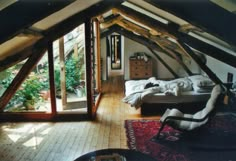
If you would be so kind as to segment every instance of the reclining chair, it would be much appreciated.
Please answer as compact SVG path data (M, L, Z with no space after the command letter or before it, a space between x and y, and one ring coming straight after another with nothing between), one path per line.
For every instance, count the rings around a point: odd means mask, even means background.
M160 120L162 123L162 124L157 134L151 139L155 139L155 140L159 139L161 132L165 126L166 125L168 125L172 127L181 131L190 131L198 128L205 124L206 124L210 117L216 113L215 107L218 103L220 95L224 92L223 91L224 87L218 84L219 85L215 85L211 93L211 95L209 99L206 104L205 108L204 108L200 111L199 111L194 114L185 114L180 111L177 109L167 109L163 115Z

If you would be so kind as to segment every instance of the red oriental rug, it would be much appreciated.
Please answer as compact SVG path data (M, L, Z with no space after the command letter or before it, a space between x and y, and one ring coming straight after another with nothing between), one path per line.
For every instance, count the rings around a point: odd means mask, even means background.
M131 149L139 151L150 155L159 161L227 161L236 161L236 117L231 114L227 115L216 116L196 133L188 137L186 134L174 129L169 126L165 127L162 133L162 138L157 140L152 139L155 135L160 127L161 123L156 120L125 120L125 125L127 137L128 147Z

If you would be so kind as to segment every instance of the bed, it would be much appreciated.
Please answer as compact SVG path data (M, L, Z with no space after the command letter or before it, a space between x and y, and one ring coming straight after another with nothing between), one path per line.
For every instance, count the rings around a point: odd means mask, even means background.
M200 75L196 75L167 81L165 80L159 80L154 77L148 79L138 80L129 80L125 82L125 96L122 100L123 102L128 103L133 107L137 108L135 109L141 108L141 114L144 115L158 113L165 111L166 108L176 108L180 109L185 112L195 112L203 108L210 96L211 91L215 84L206 76Z

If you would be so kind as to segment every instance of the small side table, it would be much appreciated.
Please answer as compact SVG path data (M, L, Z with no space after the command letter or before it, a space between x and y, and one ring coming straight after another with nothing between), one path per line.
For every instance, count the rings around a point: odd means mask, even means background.
M122 156L125 157L126 161L156 161L155 159L150 156L134 150L126 149L101 149L103 150L99 150L91 152L90 152L81 156L75 160L73 161L90 161L92 157L101 156L103 156L117 154ZM109 159L106 161L110 161Z

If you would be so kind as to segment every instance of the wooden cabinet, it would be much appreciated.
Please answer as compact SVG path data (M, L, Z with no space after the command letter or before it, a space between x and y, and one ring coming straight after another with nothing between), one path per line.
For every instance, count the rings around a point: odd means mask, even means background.
M148 78L152 76L152 59L147 60L149 61L145 61L142 59L131 59L129 60L130 74L130 79L139 79Z

